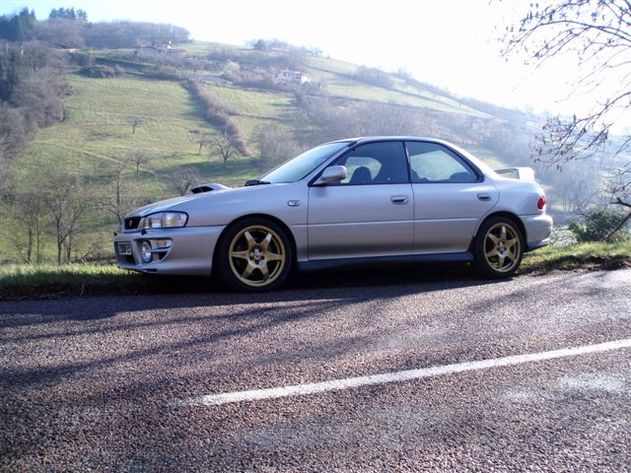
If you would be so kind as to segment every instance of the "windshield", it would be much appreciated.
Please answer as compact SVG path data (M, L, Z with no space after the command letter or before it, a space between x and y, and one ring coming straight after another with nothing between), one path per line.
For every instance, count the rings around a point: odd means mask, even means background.
M352 142L335 142L317 146L282 164L260 179L270 183L288 183L295 182L303 178L329 158L345 147L349 146Z

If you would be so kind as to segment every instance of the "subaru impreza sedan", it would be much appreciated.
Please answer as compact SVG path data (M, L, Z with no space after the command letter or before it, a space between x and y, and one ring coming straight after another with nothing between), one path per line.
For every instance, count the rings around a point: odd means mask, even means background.
M244 187L231 188L213 183L192 188L193 194L155 203L135 210L126 215L120 233L115 236L115 251L119 267L147 273L187 275L217 275L228 287L242 291L262 291L276 288L284 283L293 270L318 269L379 262L470 261L488 278L509 278L518 269L524 253L548 244L553 220L546 213L546 198L530 168L512 168L495 171L469 153L446 141L416 137L368 137L341 140L320 145L286 162L260 178L246 182Z

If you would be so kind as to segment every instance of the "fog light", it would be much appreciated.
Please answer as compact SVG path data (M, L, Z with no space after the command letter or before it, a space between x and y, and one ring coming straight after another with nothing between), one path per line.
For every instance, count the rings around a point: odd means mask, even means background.
M152 240L152 241L157 249L166 249L170 248L172 244L172 240L170 239L155 239L157 240Z
M147 240L142 243L141 250L141 256L143 263L149 263L151 262L153 257L152 253L152 249L150 244Z

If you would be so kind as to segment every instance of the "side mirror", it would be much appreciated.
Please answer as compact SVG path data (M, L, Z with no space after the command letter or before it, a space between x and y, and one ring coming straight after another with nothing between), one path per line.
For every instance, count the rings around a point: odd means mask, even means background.
M338 182L346 178L348 174L345 166L341 165L336 165L325 168L321 175L318 179L313 185L325 185L333 183Z

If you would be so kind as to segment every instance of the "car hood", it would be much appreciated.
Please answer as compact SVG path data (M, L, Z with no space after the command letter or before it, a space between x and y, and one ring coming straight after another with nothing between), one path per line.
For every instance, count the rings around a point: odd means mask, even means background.
M207 192L191 195L181 196L156 202L144 206L133 210L126 215L125 218L135 216L143 217L151 214L170 210L177 206L193 201L212 198L213 195L237 191L243 188L229 188L220 190Z
M129 213L125 218L138 217L142 218L153 213L169 211L184 212L189 216L187 226L193 227L224 225L244 215L257 214L265 214L282 220L284 213L291 209L292 220L301 223L306 223L306 218L308 195L308 188L302 180L295 183L278 183L248 186L215 190L161 201L139 208ZM289 205L290 201L294 202L294 206Z

